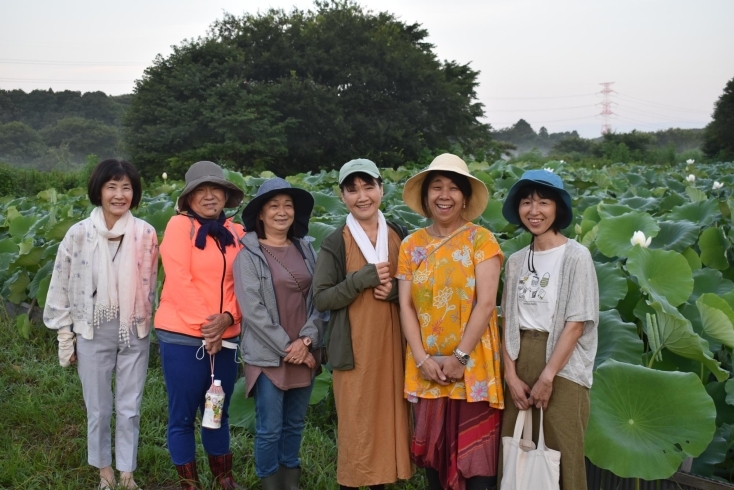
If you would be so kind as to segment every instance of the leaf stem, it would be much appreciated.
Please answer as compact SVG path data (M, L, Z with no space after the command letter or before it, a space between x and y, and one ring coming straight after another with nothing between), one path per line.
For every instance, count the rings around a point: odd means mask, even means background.
M662 349L663 347L664 346L659 346L654 352L650 358L650 361L647 367L650 368L652 368L655 360L658 355Z

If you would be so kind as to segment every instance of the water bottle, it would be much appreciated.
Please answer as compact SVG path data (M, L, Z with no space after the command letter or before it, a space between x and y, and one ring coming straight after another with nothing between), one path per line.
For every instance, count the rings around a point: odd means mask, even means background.
M202 426L211 429L217 429L221 427L221 419L225 395L221 386L221 380L214 380L214 381L210 388L205 395L205 408L202 421Z

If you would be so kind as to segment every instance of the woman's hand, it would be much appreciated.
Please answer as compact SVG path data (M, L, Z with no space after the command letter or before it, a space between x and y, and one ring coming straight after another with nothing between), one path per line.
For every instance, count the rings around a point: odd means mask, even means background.
M530 387L519 378L516 376L512 378L505 377L505 380L510 392L513 403L520 410L525 410L533 406L534 402Z
M207 343L210 341L221 340L223 334L226 329L233 324L231 316L225 312L220 314L214 314L206 317L207 322L201 325L201 330L202 334L207 341Z
M387 283L381 284L373 289L373 294L375 299L382 300L386 300L388 296L392 289L392 281L388 281Z
M389 269L390 265L389 262L383 262L375 264L375 265L380 282L383 285L391 281L390 273Z
M304 344L302 339L299 338L292 342L285 350L287 354L284 359L285 362L289 362L295 364L300 364L305 362L307 358L310 353L309 348Z
M304 365L305 363L310 369L314 369L316 366L316 361L312 353L309 352L304 361Z
M452 356L447 356L443 363L441 367L442 371L445 376L450 382L454 382L458 380L463 379L464 375L465 366L460 363L456 357Z
M553 379L542 373L538 380L533 387L530 393L533 401L532 403L539 409L547 409L553 390Z
M425 360L419 369L423 378L440 384L444 386L449 384L446 376L439 365L436 361L429 357L429 358Z
M206 343L205 348L210 356L214 355L219 352L222 348L222 341L221 337L217 340L212 340L214 341L207 340Z

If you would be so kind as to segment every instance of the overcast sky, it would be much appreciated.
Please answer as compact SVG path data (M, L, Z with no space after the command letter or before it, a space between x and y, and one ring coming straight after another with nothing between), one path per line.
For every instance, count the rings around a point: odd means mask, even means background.
M507 127L523 117L537 130L544 125L551 132L577 130L585 137L599 136L601 126L601 82L614 82L612 128L619 131L664 129L670 127L703 127L709 120L715 103L728 80L734 77L734 0L363 0L360 4L374 11L390 11L407 23L419 22L426 28L439 58L466 63L481 71L478 97L485 105L487 120L495 128ZM0 0L0 89L100 90L110 94L131 93L134 83L157 54L169 55L171 45L205 34L208 26L226 11L235 14L275 8L311 8L311 0L207 0L129 0L122 2L99 0Z

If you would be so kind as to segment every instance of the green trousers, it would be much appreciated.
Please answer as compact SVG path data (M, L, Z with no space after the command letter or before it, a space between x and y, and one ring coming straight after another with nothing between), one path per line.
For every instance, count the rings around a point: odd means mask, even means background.
M584 451L584 438L589 416L590 404L589 389L570 380L557 376L553 383L553 391L547 408L544 412L544 432L546 444L548 448L560 451L561 455L560 472L560 488L567 490L587 490ZM521 346L516 365L516 371L519 377L532 389L546 365L545 359L548 333L529 330L521 330ZM504 409L501 437L512 437L518 412L508 392ZM540 411L533 406L533 440L537 445L540 417ZM503 461L500 451L498 482L501 482Z

